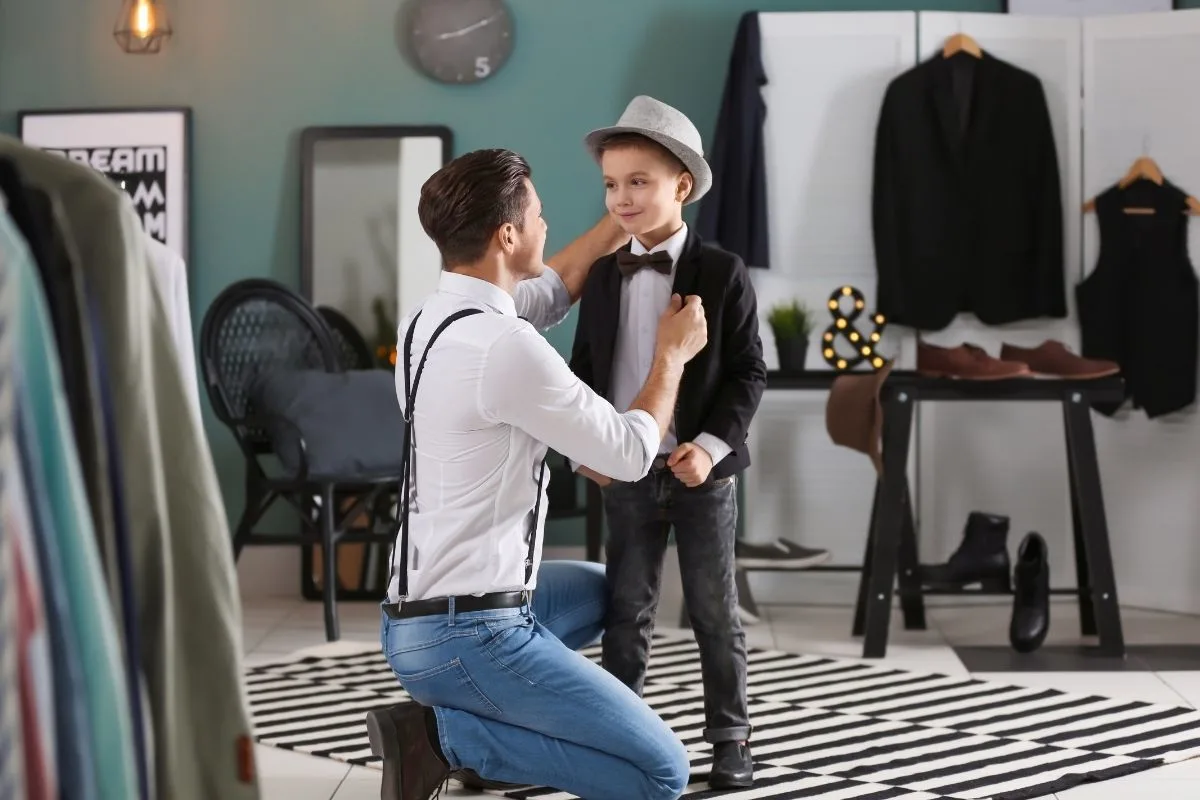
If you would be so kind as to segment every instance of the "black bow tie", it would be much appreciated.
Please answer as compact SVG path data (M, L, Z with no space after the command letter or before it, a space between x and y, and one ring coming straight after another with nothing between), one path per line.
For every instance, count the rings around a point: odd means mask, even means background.
M635 255L628 251L621 250L617 252L617 265L623 277L632 275L642 268L648 266L663 274L670 274L674 260L669 253L665 251Z

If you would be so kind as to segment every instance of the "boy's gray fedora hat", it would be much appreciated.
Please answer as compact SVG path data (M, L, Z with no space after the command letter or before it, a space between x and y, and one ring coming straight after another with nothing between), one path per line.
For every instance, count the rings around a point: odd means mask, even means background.
M640 134L662 145L682 161L694 179L693 189L684 201L685 205L698 201L712 186L712 171L703 156L703 147L700 135L694 124L680 111L649 96L639 95L630 102L615 126L594 130L585 137L585 143L595 159L600 160L600 146L604 140L616 134L625 133Z

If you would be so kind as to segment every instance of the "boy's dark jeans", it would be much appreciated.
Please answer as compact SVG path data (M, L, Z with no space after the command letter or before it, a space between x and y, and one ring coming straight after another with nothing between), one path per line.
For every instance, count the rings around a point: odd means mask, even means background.
M695 489L684 486L659 457L647 477L634 483L614 482L602 491L609 530L606 571L611 598L602 641L603 667L641 696L647 667L669 530L674 527L684 595L701 658L706 724L704 739L711 743L748 740L750 733L747 704L747 663L745 637L738 614L734 551L737 515L735 477L713 482L712 478Z

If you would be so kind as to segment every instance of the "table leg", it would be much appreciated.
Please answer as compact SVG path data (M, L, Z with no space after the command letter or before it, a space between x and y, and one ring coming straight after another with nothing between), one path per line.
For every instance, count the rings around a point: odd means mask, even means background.
M1069 456L1070 444L1068 440L1068 460L1069 491L1071 511L1072 537L1077 578L1079 614L1082 636L1095 636L1097 632L1095 617L1095 609L1090 586L1090 574L1088 563L1086 546L1083 539L1080 521L1078 492L1072 460Z
M1073 393L1064 399L1064 417L1072 492L1076 500L1078 527L1088 575L1085 586L1094 612L1094 623L1099 635L1099 648L1101 655L1109 657L1125 657L1125 649L1113 565L1089 404L1080 393Z
M870 566L872 561L874 534L880 500L882 480L877 477L873 494L870 519L866 533L866 543L857 595L855 610L852 625L852 636L862 636L864 631L870 572Z
M906 475L915 397L910 390L896 390L884 402L883 473L879 504L871 535L874 541L868 570L864 647L864 658L881 658L885 656L892 603L906 508Z
M905 474L904 487L904 510L898 556L899 560L899 570L898 581L901 591L900 601L906 630L927 630L919 566L919 560L912 497L907 477Z

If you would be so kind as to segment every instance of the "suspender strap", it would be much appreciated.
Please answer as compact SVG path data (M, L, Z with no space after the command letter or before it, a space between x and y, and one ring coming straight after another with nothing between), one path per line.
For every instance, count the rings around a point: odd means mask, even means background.
M536 548L538 523L544 487L544 479L546 468L546 459L543 458L538 476L537 498L535 504L527 538L528 549L525 565L525 574L523 588L527 588L532 577Z
M406 333L404 345L404 359L403 366L406 402L402 465L402 476L400 488L400 515L399 523L401 530L399 577L399 596L402 601L407 596L408 584L408 539L412 464L415 445L413 426L414 418L414 401L429 353L434 343L447 327L462 318L484 313L481 309L465 309L454 313L441 322L429 339L415 373L410 379L410 369L413 334L421 313L415 315Z

